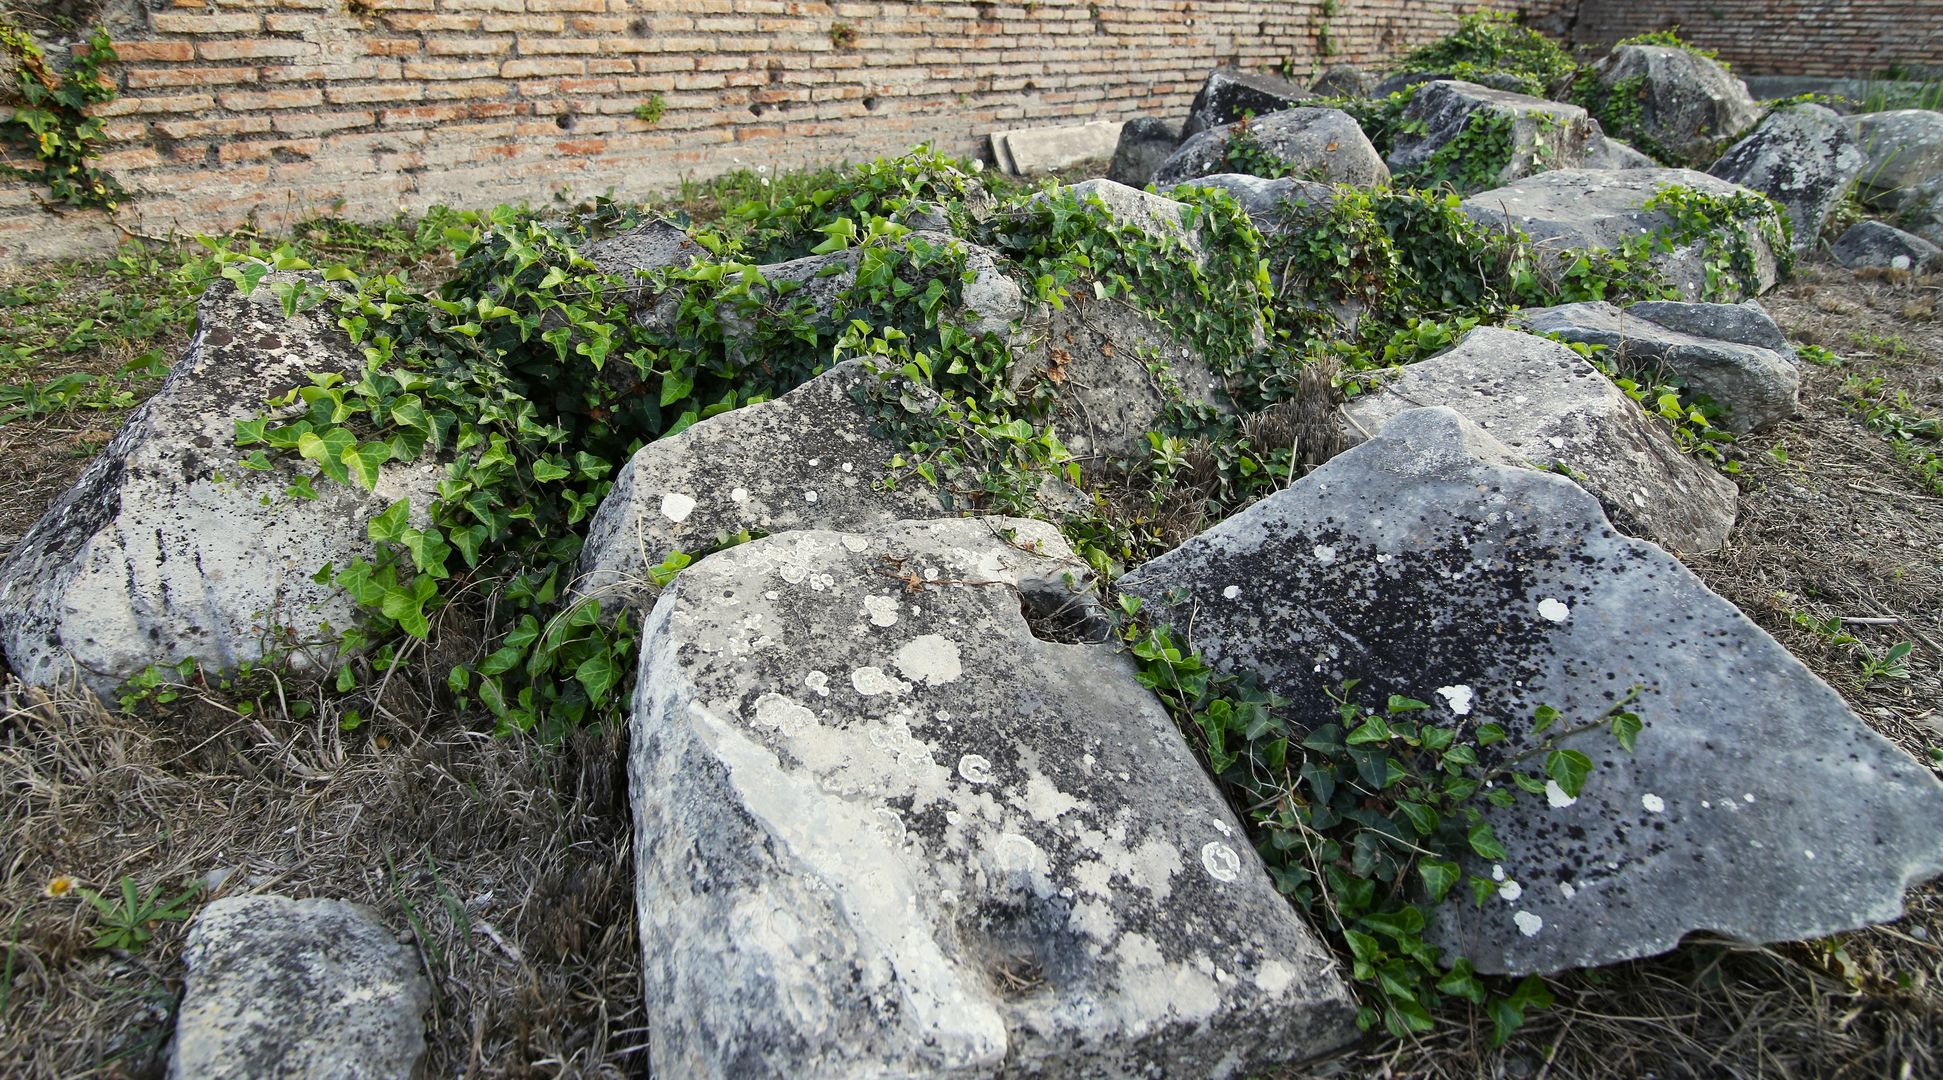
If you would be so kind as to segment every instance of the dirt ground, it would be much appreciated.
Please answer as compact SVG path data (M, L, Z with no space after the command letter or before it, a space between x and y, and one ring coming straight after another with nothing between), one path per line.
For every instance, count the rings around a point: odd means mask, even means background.
M0 697L0 1015L0 1071L27 1077L160 1077L181 977L182 924L163 920L146 948L126 953L93 949L96 915L60 878L108 893L125 877L168 896L199 887L201 901L252 890L341 897L369 904L418 947L438 994L429 1025L429 1076L632 1076L646 1073L621 735L586 733L557 751L492 737L437 709L433 690L399 679L377 721L340 733L331 696L314 687L264 682L249 689L257 706L246 716L192 685L142 718L112 712L74 693L49 696L9 682ZM1844 402L1851 378L1882 378L1877 396L1902 389L1922 416L1943 416L1943 281L1859 281L1843 270L1809 266L1765 303L1797 341L1822 345L1845 358L1839 366L1805 366L1802 414L1770 433L1742 439L1742 515L1727 549L1691 567L1838 689L1862 717L1921 760L1943 740L1943 500ZM1943 885L1914 889L1905 919L1824 942L1766 947L1696 939L1668 956L1552 979L1557 1000L1502 1051L1485 1048L1486 1020L1461 1016L1423 1040L1376 1040L1299 1075L1375 1077L1922 1077L1943 1075ZM8 548L114 430L120 416L93 412L0 426L0 552ZM1899 642L1910 642L1906 679L1864 672Z

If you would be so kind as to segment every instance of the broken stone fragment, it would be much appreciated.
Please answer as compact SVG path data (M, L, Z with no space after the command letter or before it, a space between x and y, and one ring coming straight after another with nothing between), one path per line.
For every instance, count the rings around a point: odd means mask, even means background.
M1559 342L1500 328L1477 327L1457 347L1434 358L1396 369L1375 391L1351 399L1344 410L1353 442L1372 436L1397 414L1428 405L1455 409L1538 468L1562 472L1597 497L1621 530L1685 553L1718 551L1733 526L1738 492L1731 480L1680 451L1666 430L1587 361Z
M1624 311L1606 302L1579 303L1519 312L1518 321L1525 329L1567 341L1605 346L1604 354L1623 372L1659 381L1670 379L1709 398L1726 412L1718 425L1736 433L1767 429L1794 414L1798 407L1799 367L1793 348L1755 301L1729 305L1654 301L1635 304Z
M899 379L886 387L861 359L839 364L782 397L707 418L678 433L645 445L626 463L589 525L574 592L611 608L646 606L657 592L650 572L673 554L701 555L744 533L762 535L807 528L866 529L896 521L949 515L937 488L916 475L894 476L890 463L901 447L887 433L879 409L912 417L930 412L938 402L934 392Z
M1246 163L1230 160L1231 142L1245 131L1259 150L1278 159L1282 171L1302 178L1372 187L1389 181L1391 171L1352 117L1338 109L1297 107L1236 123L1211 128L1189 136L1155 171L1152 183L1165 188L1201 176L1235 171Z
M1744 84L1716 61L1687 49L1654 45L1618 45L1587 74L1598 81L1604 94L1624 94L1628 103L1637 102L1640 133L1677 160L1703 163L1715 157L1719 145L1757 122L1761 110Z
M1020 519L955 519L891 525L871 532L794 532L727 549L686 570L662 595L645 627L629 767L652 1070L667 1076L1224 1076L1316 1055L1353 1040L1355 1007L1328 954L1274 888L1242 829L1126 656L1108 645L1055 643L1103 637L1081 566L1052 526Z
M1158 167L1170 156L1181 141L1181 133L1178 125L1155 117L1137 116L1128 120L1121 128L1106 176L1114 182L1138 188L1149 183Z
M1288 718L1302 731L1337 719L1332 691L1357 678L1356 697L1381 704L1392 693L1433 703L1429 719L1468 738L1486 721L1504 727L1509 739L1481 756L1487 770L1540 743L1532 719L1542 705L1562 714L1553 732L1597 725L1562 741L1594 762L1580 794L1521 795L1512 807L1485 811L1509 856L1497 864L1470 859L1469 872L1499 884L1480 909L1465 894L1437 907L1429 938L1488 973L1544 973L1658 954L1698 930L1762 942L1811 938L1898 917L1905 888L1943 871L1943 787L1928 771L1862 724L1826 684L1662 549L1613 531L1593 498L1560 476L1525 469L1521 456L1449 408L1421 408L1398 414L1372 440L1121 580L1121 589L1147 599L1150 613L1183 629L1220 669L1258 673L1267 689L1292 699ZM1628 707L1644 726L1630 755L1599 722L1637 687Z
M183 958L187 971L171 1051L170 1080L403 1080L414 1075L425 1049L421 1017L432 1001L420 961L367 908L333 899L290 899L272 894L218 899L201 910L191 925Z
M1812 250L1837 207L1849 195L1866 162L1843 118L1822 105L1804 104L1774 111L1708 168L1711 174L1768 195L1784 209L1792 225L1792 247L1797 253Z
M365 361L338 327L335 303L326 300L287 319L275 288L321 288L315 275L268 274L247 298L227 280L214 283L199 303L197 333L156 394L135 411L71 489L56 500L0 566L0 642L15 673L32 685L51 686L76 677L103 696L148 667L194 657L210 671L226 671L280 651L280 641L321 642L360 623L360 612L345 590L312 579L327 564L342 568L373 554L366 525L401 497L422 510L434 498L441 470L432 460L382 466L374 490L320 478L313 499L293 492L293 483L318 471L310 462L276 455L265 469L243 463L256 451L236 446L236 423L272 414L267 402L325 373L359 378ZM287 654L300 670L336 657L330 648ZM280 414L294 420L302 405Z
M1676 219L1665 209L1648 210L1645 205L1668 187L1684 187L1725 199L1750 190L1701 172L1685 169L1639 168L1616 170L1579 168L1543 172L1465 199L1462 205L1467 215L1493 229L1519 229L1529 236L1540 259L1540 272L1555 278L1576 262L1577 250L1614 251L1651 234L1675 235ZM1684 239L1670 250L1653 249L1646 259L1686 299L1701 300L1711 278L1706 247L1726 249L1745 243L1752 259L1753 294L1766 293L1779 279L1775 241L1782 233L1778 214L1769 214L1756 222L1723 223L1699 239ZM1739 292L1737 283L1722 281L1729 294Z
M1833 246L1833 254L1845 267L1893 270L1919 274L1943 263L1943 250L1927 240L1878 221L1864 220L1847 229Z
M1403 176L1425 167L1434 155L1476 125L1500 119L1509 127L1508 157L1491 182L1498 185L1550 169L1585 167L1589 153L1603 138L1583 108L1457 80L1441 80L1419 87L1405 110L1394 148L1386 161L1390 171Z
M1211 70L1191 104L1183 135L1189 136L1252 116L1259 117L1294 107L1310 100L1313 96L1286 80L1270 75L1223 66Z

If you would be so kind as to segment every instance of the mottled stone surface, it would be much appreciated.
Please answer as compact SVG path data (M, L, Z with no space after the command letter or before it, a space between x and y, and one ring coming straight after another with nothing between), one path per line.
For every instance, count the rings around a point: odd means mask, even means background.
M664 220L655 220L585 246L581 253L602 273L622 276L639 282L622 297L637 323L666 330L672 328L677 317L681 293L676 288L658 292L645 277L656 270L687 267L708 256L708 251L678 225Z
M1552 169L1583 167L1600 134L1583 108L1457 80L1441 80L1419 87L1406 109L1387 165L1392 172L1403 175L1424 167L1437 152L1461 136L1472 124L1488 122L1485 117L1498 117L1510 123L1510 155L1494 179L1500 184Z
M1223 66L1211 70L1191 105L1183 131L1186 137L1251 116L1260 117L1297 106L1311 99L1312 95L1286 80L1270 75L1245 71Z
M1359 97L1368 96L1378 80L1373 75L1352 64L1338 64L1330 65L1310 84L1310 93L1326 97Z
M409 1080L426 1050L421 1017L433 999L420 960L364 907L332 899L290 899L272 894L219 899L202 908L191 925L183 957L187 971L171 1049L170 1080Z
M1156 170L1173 152L1182 139L1179 125L1156 117L1136 116L1125 122L1121 129L1106 176L1109 180L1136 188L1143 187L1150 182Z
M1943 249L1923 238L1878 221L1864 220L1847 229L1832 247L1833 254L1845 266L1852 268L1867 267L1908 271L1918 274L1943 261Z
M1522 468L1518 456L1448 409L1422 409L1399 415L1376 438L1122 580L1120 585L1172 620L1224 668L1259 672L1268 688L1294 699L1289 716L1305 729L1336 718L1328 692L1354 677L1360 699L1381 704L1392 692L1435 703L1433 720L1467 731L1488 720L1511 736L1484 764L1535 745L1530 719L1541 704L1561 711L1561 729L1598 720L1635 685L1643 729L1630 756L1601 728L1567 740L1595 762L1578 799L1529 795L1488 816L1510 855L1500 866L1473 863L1472 871L1503 882L1481 910L1465 896L1438 908L1431 936L1491 972L1548 972L1651 955L1702 929L1762 942L1815 937L1898 916L1905 887L1943 871L1943 789L1927 771L1855 719L1835 692L1661 549L1612 531L1593 499L1563 477Z
M1136 683L1129 659L1109 645L1057 644L1034 636L1026 615L1089 602L1067 582L1084 572L1051 526L1013 518L897 524L874 533L793 532L730 549L689 568L663 594L645 628L630 761L639 910L654 1073L669 1076L1231 1076L1324 1051L1354 1039L1354 1007L1327 954L1274 888L1236 820L1154 698Z
M1590 74L1609 94L1622 83L1637 87L1641 129L1648 139L1678 160L1704 163L1717 155L1720 144L1744 131L1760 117L1760 109L1742 82L1715 61L1682 48L1654 45L1619 45L1595 65Z
M1569 341L1606 346L1604 355L1625 371L1657 381L1672 381L1703 394L1727 411L1717 424L1737 433L1768 428L1793 414L1798 407L1800 372L1794 349L1758 304L1750 301L1732 305L1647 302L1623 310L1601 301L1521 311L1517 319L1525 329Z
M1866 158L1860 180L1863 195L1872 201L1897 205L1908 191L1943 180L1943 112L1926 109L1907 109L1858 114L1847 119L1857 145Z
M1774 111L1763 118L1750 134L1730 148L1707 170L1713 175L1766 194L1782 206L1792 226L1792 245L1798 253L1816 248L1821 232L1839 204L1846 198L1863 170L1865 159L1842 117L1821 105L1802 104Z
M1291 174L1307 179L1367 186L1388 182L1390 174L1381 157L1351 116L1338 109L1297 107L1245 121L1245 129L1260 150L1281 159ZM1164 188L1200 176L1234 171L1238 163L1228 161L1229 144L1244 129L1241 123L1206 129L1192 135L1154 172L1153 183Z
M1547 273L1557 273L1570 263L1568 249L1614 250L1628 238L1671 227L1675 220L1665 211L1643 209L1646 203L1663 189L1674 186L1689 187L1706 194L1726 197L1748 190L1707 174L1687 169L1638 168L1621 170L1561 169L1535 175L1464 199L1463 208L1475 220L1493 227L1515 226L1528 234L1539 253L1550 256L1540 267ZM1649 260L1688 299L1699 299L1708 277L1701 243L1686 243L1670 251L1654 251ZM1755 256L1756 295L1765 292L1779 280L1776 256L1764 235L1752 226L1733 226L1743 230Z
M359 623L358 609L341 589L311 580L321 567L372 555L365 526L401 497L422 508L434 496L441 471L433 461L383 467L375 492L319 478L314 501L287 492L294 479L318 473L310 462L279 454L266 472L240 464L251 451L235 446L235 423L269 414L267 402L329 371L357 378L365 362L336 324L336 305L326 301L287 320L272 286L306 280L288 273L268 276L247 299L227 280L213 284L199 306L197 333L156 394L130 414L123 428L0 564L0 644L15 672L29 684L50 685L76 677L102 695L149 666L195 657L213 672L262 658L275 631L288 630L298 642L325 639L323 624L344 630ZM301 670L319 658L302 649L289 657ZM289 420L302 414L301 407L281 413Z
M1395 416L1423 405L1453 408L1540 469L1562 469L1598 499L1619 529L1685 553L1707 553L1720 549L1734 521L1738 491L1732 481L1678 450L1669 434L1587 361L1561 343L1504 329L1478 327L1447 353L1397 370L1376 391L1350 399L1344 410L1353 438L1368 438Z
M935 393L897 380L877 394L880 379L859 360L845 362L780 398L726 412L645 446L626 463L589 525L574 592L613 605L646 606L656 593L649 573L675 552L698 556L745 532L758 536L806 528L864 529L902 520L949 515L938 489L914 475L895 476L889 464L901 448L884 431L878 409L930 411L937 404Z
M1593 139L1582 167L1589 169L1606 169L1611 170L1656 168L1660 166L1650 156L1619 140L1601 134Z

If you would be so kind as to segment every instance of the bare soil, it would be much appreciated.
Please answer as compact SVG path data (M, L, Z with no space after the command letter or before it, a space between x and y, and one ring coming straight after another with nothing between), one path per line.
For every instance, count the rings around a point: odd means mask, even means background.
M555 749L484 735L472 720L439 712L433 687L399 679L362 728L339 731L340 702L319 687L261 681L237 694L191 686L130 716L73 693L49 695L9 682L0 691L0 1054L7 1074L31 1077L160 1077L181 980L182 924L159 922L146 949L119 953L92 948L97 915L73 893L46 895L63 875L108 894L124 877L171 895L200 883L201 901L255 890L363 901L418 948L438 995L428 1026L429 1076L630 1076L646 1072L621 733L586 733ZM1690 561L1693 569L1836 687L1865 720L1920 759L1943 738L1943 500L1843 403L1849 378L1879 376L1928 416L1943 416L1943 281L1866 281L1834 268L1809 267L1764 302L1790 334L1844 355L1842 366L1806 368L1802 414L1770 433L1741 440L1743 512L1726 551ZM1487 1020L1459 1015L1428 1038L1376 1039L1299 1075L1377 1077L1922 1077L1943 1075L1943 885L1914 889L1905 919L1821 942L1766 947L1695 939L1667 956L1551 979L1558 1001L1500 1051L1486 1047ZM95 412L0 427L0 551L74 478L120 420ZM1908 679L1865 676L1863 659L1912 642ZM1833 618L1853 643L1812 627Z

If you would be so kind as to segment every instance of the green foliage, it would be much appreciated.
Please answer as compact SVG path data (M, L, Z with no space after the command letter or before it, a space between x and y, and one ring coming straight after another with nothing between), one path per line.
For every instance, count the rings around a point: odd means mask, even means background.
M659 123L666 113L666 101L664 95L657 92L651 94L647 100L637 105L632 112L635 119L642 121L651 125Z
M1497 186L1504 170L1512 161L1514 153L1513 116L1495 110L1481 108L1472 112L1457 135L1439 147L1421 165L1393 178L1406 185L1429 188L1447 185L1462 194L1469 194Z
M1616 45L1643 45L1675 48L1719 64L1725 70L1732 70L1726 61L1721 61L1716 51L1700 47L1686 41L1679 35L1679 26L1671 28L1641 33L1621 40Z
M1279 888L1323 926L1365 993L1358 1023L1403 1037L1435 1028L1433 1014L1453 998L1483 1009L1493 1019L1492 1044L1499 1045L1524 1022L1525 1011L1552 1003L1541 979L1516 982L1481 978L1462 956L1446 956L1424 939L1442 904L1464 898L1481 905L1502 887L1475 869L1507 858L1489 820L1489 810L1511 808L1522 795L1578 797L1594 768L1591 758L1566 742L1602 730L1631 753L1643 723L1627 707L1638 692L1637 686L1597 718L1566 727L1558 711L1543 707L1524 725L1441 726L1430 721L1427 703L1394 693L1378 708L1354 698L1355 680L1338 689L1331 720L1303 730L1289 720L1290 702L1264 690L1253 676L1219 673L1178 642L1169 627L1140 626L1138 600L1123 596L1124 637L1140 668L1139 679L1159 696L1257 829L1257 846Z
M1880 679L1909 680L1911 676L1908 666L1908 658L1913 650L1912 642L1897 642L1880 654L1866 647L1860 647L1862 666L1862 676L1865 682L1872 682Z
M106 29L95 28L85 49L76 49L67 69L56 76L37 42L15 24L0 20L0 60L20 97L10 117L0 123L0 138L21 149L38 164L33 169L0 162L0 175L43 182L55 207L115 209L125 192L113 178L93 165L105 140L105 120L88 114L90 107L113 100L117 93L112 83L104 78L101 70L117 61Z
M1699 245L1705 264L1705 278L1701 299L1713 302L1728 302L1760 294L1759 258L1754 238L1759 236L1774 259L1776 276L1786 279L1794 264L1787 216L1773 200L1756 192L1742 191L1729 196L1711 195L1683 185L1671 185L1660 190L1642 205L1644 211L1663 213L1671 218L1670 224L1651 235L1650 242L1662 250L1673 250L1690 244Z
M1461 18L1456 33L1406 54L1394 67L1399 71L1448 73L1469 80L1480 74L1495 73L1512 75L1521 81L1524 92L1543 97L1549 87L1572 75L1578 67L1569 54L1555 42L1533 30L1519 26L1513 13L1487 9Z
M75 890L98 914L99 924L93 944L94 948L132 951L139 950L150 941L159 922L184 922L189 916L187 905L201 894L200 886L193 886L172 898L163 900L161 886L154 886L145 892L138 890L132 879L124 875L119 881L120 895L114 899L105 898L93 890L83 888Z
M1899 390L1888 396L1883 378L1850 375L1839 392L1851 414L1889 441L1898 458L1934 494L1943 495L1943 419L1923 416L1906 391Z
M1246 118L1233 129L1225 148L1222 171L1272 179L1292 175L1294 171L1292 164L1272 151L1257 139L1249 122Z
M1360 97L1334 97L1320 98L1308 104L1314 107L1339 109L1351 116L1378 152L1386 158L1394 148L1396 136L1402 129L1403 115L1420 86L1413 86L1380 98Z

